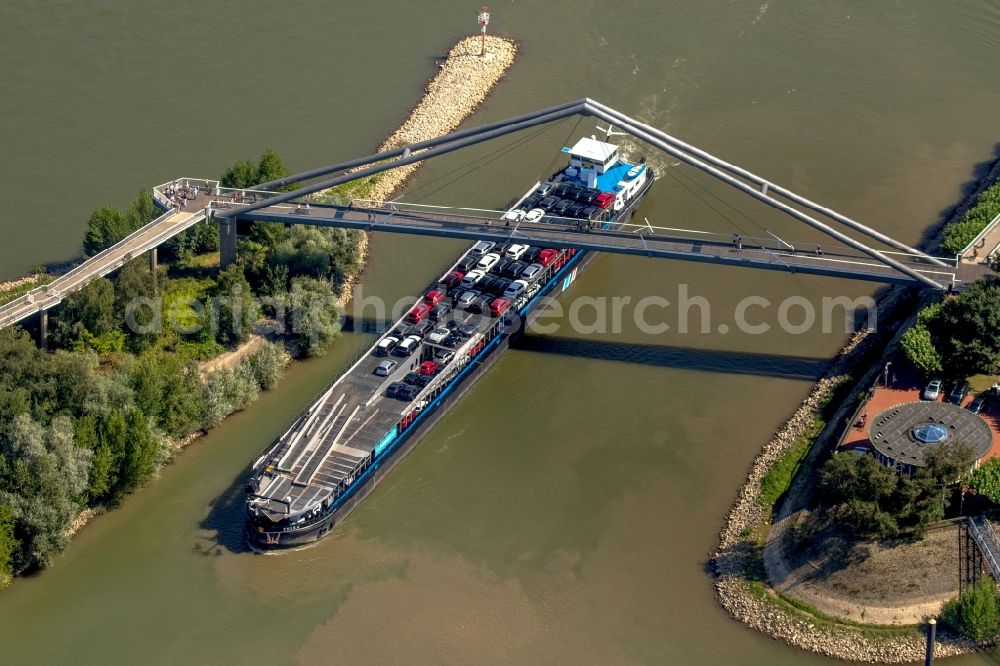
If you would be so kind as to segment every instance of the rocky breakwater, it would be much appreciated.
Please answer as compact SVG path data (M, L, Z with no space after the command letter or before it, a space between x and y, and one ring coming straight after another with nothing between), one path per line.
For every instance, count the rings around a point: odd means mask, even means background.
M457 128L486 98L514 62L518 46L511 40L496 36L487 36L485 55L481 55L481 38L477 35L461 39L441 62L437 73L426 87L425 94L402 125L391 134L378 148L379 153L447 134ZM348 188L347 192L357 197L381 201L393 198L419 166L419 162L385 172L372 179L366 187Z

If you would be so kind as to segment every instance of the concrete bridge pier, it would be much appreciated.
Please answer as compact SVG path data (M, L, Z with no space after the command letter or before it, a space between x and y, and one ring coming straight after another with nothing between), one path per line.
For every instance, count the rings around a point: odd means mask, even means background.
M40 310L39 315L38 342L41 349L47 352L48 348L47 342L49 314L47 310Z
M220 267L225 268L236 260L237 256L237 222L233 219L224 218L219 224L220 234Z
M150 271L154 273L157 271L158 265L158 252L156 247L154 247L149 251Z

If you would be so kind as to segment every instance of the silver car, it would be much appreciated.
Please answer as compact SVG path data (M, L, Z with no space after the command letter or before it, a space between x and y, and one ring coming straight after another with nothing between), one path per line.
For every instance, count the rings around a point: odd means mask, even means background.
M374 373L376 375L386 377L390 375L398 366L397 360L388 359L383 361L375 368Z
M925 400L932 401L937 400L941 393L942 385L942 379L934 379L928 383L922 394L922 399Z

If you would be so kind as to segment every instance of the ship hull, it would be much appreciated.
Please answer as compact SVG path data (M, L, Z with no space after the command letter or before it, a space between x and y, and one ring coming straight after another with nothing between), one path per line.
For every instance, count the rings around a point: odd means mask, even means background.
M543 296L554 296L565 290L599 253L595 252L579 252L561 268L529 304L521 316L519 324L497 339L496 343L484 350L468 372L455 380L453 388L439 399L420 421L401 434L393 452L356 483L351 494L320 519L298 529L286 527L279 531L270 531L265 526L255 525L248 517L245 530L247 544L257 552L270 552L302 548L315 544L329 534L351 513L406 456L433 427L502 356L520 338L542 310ZM650 177L636 196L617 215L611 227L617 227L628 223L643 200L654 180Z

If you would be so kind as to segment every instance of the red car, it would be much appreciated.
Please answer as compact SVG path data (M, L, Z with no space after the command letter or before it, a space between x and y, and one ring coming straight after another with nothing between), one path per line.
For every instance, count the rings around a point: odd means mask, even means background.
M504 313L510 307L511 301L506 298L495 298L490 304L490 312L493 317L497 317Z
M431 309L431 306L426 303L418 303L407 315L406 320L410 323L415 324L420 322L427 316Z
M464 277L464 273L458 271L454 271L445 276L440 283L449 290L458 286Z
M432 360L428 360L420 364L419 370L420 375L432 375L436 373L439 368L439 364Z
M594 205L595 205L603 209L609 208L613 203L615 199L615 195L612 193L602 193L595 198Z
M424 302L433 307L443 301L446 296L445 292L441 290L436 289L428 292L424 297Z
M553 262L558 255L558 250L554 249L544 249L539 254L536 261L544 266L547 266Z

